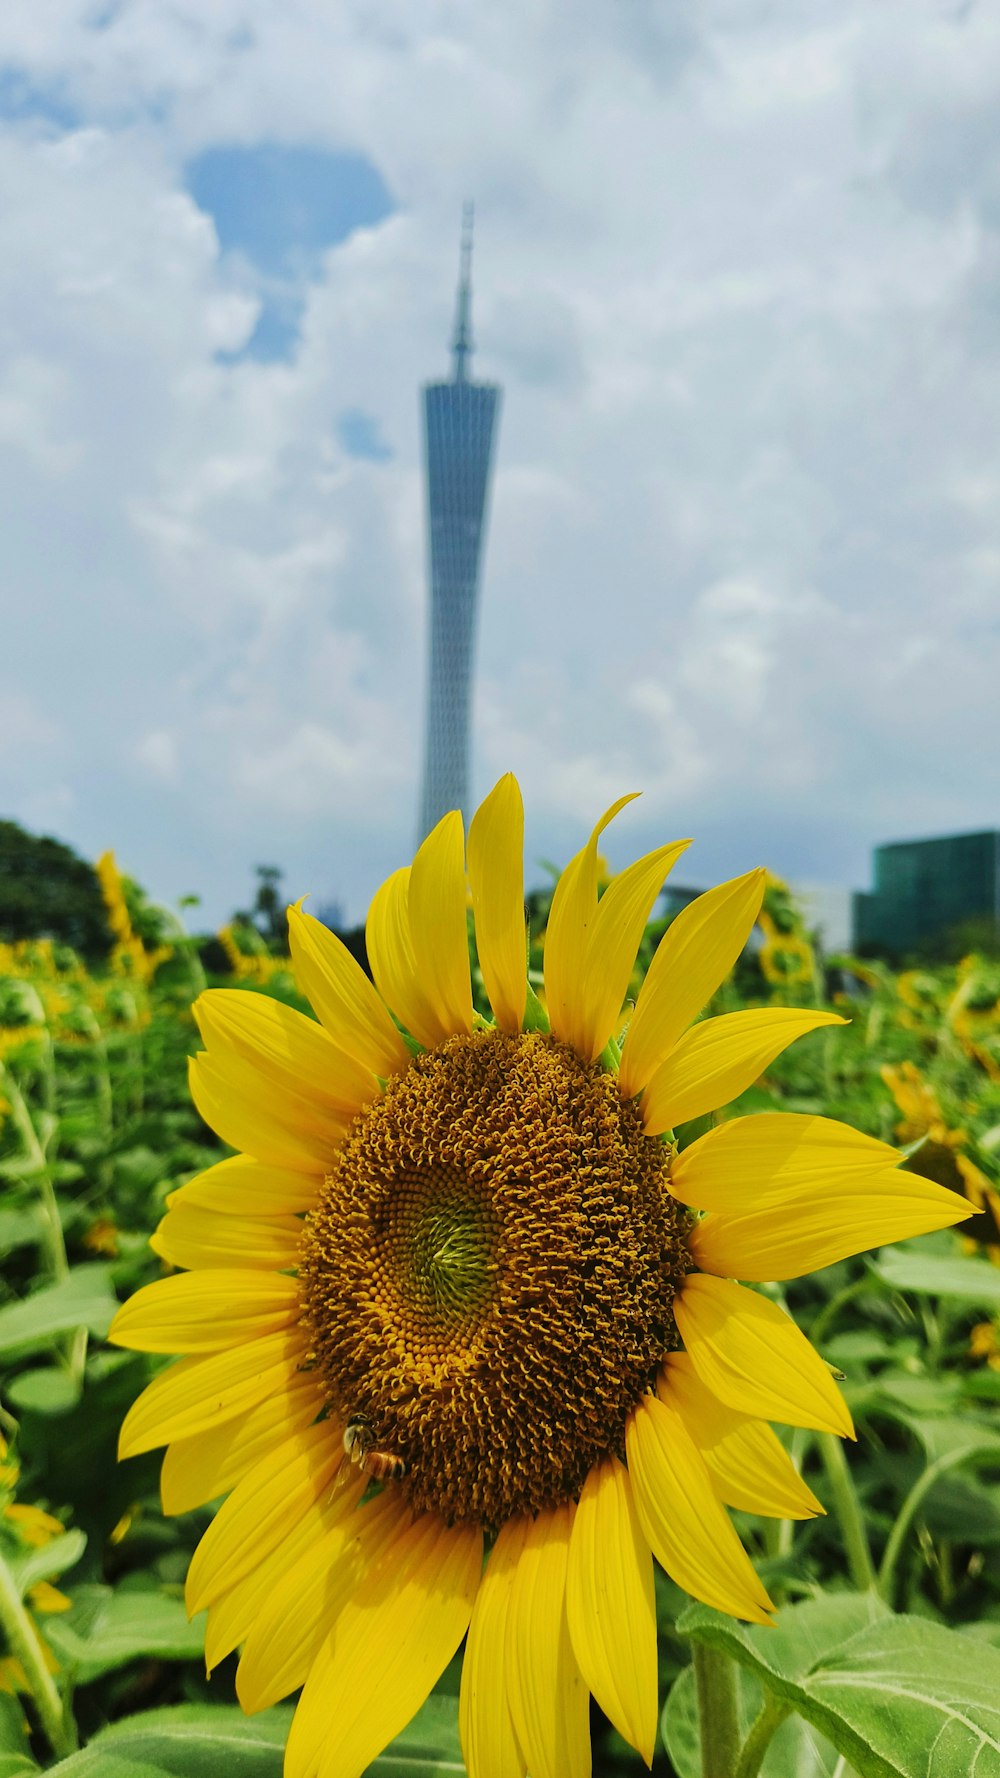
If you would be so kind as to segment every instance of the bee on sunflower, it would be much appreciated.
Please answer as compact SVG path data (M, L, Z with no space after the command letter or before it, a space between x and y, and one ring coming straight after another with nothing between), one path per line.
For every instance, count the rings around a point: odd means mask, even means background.
M181 1512L229 1493L191 1560L186 1593L191 1613L207 1607L206 1656L211 1666L242 1644L236 1687L245 1709L255 1712L302 1686L286 1752L285 1778L355 1778L414 1715L465 1638L460 1704L462 1745L471 1778L569 1778L590 1772L589 1693L648 1764L658 1718L653 1558L693 1597L750 1622L769 1623L774 1610L725 1509L804 1519L822 1510L767 1422L854 1434L831 1370L779 1306L747 1285L801 1274L872 1246L952 1224L969 1212L964 1199L898 1168L895 1149L822 1117L764 1114L725 1121L679 1152L671 1131L739 1095L792 1039L838 1016L776 1007L694 1021L740 954L760 907L765 873L756 870L700 896L666 930L619 1045L623 1001L648 914L684 842L654 850L598 891L598 838L628 798L610 808L557 882L544 941L544 1007L526 983L521 792L508 774L473 817L466 852L461 815L449 814L373 898L366 935L372 982L333 934L297 907L289 911L293 964L318 1023L256 993L210 990L195 1007L206 1050L192 1061L192 1093L205 1120L238 1152L173 1194L152 1246L187 1273L146 1286L119 1313L110 1336L124 1346L184 1356L151 1383L126 1416L120 1448L126 1456L164 1445L164 1509ZM474 1012L467 938L467 878L491 1022Z

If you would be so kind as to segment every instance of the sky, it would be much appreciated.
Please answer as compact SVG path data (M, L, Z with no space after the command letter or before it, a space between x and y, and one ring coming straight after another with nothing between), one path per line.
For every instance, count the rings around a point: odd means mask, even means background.
M668 838L695 836L681 874L700 887L760 863L797 880L865 887L874 843L1000 825L1000 13L985 0L574 0L509 0L499 8L452 0L5 0L0 20L0 812L95 857L106 848L160 901L201 894L197 925L213 926L250 898L255 864L279 864L287 891L359 921L377 883L413 852L422 749L426 597L418 387L447 372L462 200L475 198L475 372L504 386L482 593L472 768L476 800L509 768L525 790L528 882L578 848L601 810L625 791L643 791L605 836L612 868Z

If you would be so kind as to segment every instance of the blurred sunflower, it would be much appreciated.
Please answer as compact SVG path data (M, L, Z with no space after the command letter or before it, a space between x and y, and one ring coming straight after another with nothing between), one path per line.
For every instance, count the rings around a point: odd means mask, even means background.
M725 1122L678 1153L670 1131L741 1093L795 1036L840 1019L814 1010L752 1009L691 1024L738 957L760 907L762 871L703 894L672 922L655 955L619 1050L621 1007L642 931L680 843L643 857L597 894L598 837L627 798L609 810L558 881L546 930L543 1007L526 986L520 791L505 776L471 821L467 861L480 963L494 1021L473 1011L462 817L449 814L375 896L366 930L374 987L335 936L299 909L289 912L293 963L320 1024L258 993L212 990L195 1007L206 1050L192 1061L192 1091L203 1116L238 1153L174 1193L152 1245L188 1273L148 1285L119 1312L111 1337L139 1350L185 1354L143 1392L122 1427L123 1456L164 1445L163 1506L180 1513L232 1490L197 1549L187 1578L188 1609L208 1608L206 1655L211 1666L242 1643L237 1686L244 1708L255 1712L303 1685L286 1752L286 1778L354 1778L407 1723L467 1635L459 1706L463 1747L471 1778L566 1778L589 1771L588 1693L649 1763L658 1712L652 1555L689 1594L749 1622L768 1622L773 1609L724 1508L802 1519L822 1510L766 1421L852 1434L851 1419L828 1368L779 1306L741 1282L790 1278L870 1246L957 1222L969 1206L933 1183L896 1170L896 1150L821 1117L766 1114Z

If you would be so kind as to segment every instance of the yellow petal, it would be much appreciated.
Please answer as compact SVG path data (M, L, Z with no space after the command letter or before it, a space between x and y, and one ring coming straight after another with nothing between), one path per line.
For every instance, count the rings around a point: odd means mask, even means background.
M566 1602L570 1636L583 1677L610 1721L651 1766L658 1714L656 1621L652 1556L640 1526L626 1469L611 1455L588 1474L577 1509L570 1541Z
M640 942L654 902L667 875L691 841L686 840L662 847L638 860L614 878L599 901L588 934L576 1005L577 1009L572 1042L587 1061L595 1060L617 1028Z
M164 1512L170 1515L185 1513L226 1493L278 1442L311 1424L321 1411L326 1398L313 1373L301 1373L294 1377L288 1388L268 1396L247 1411L198 1434L172 1443L165 1454L161 1471L161 1498Z
M508 1521L499 1534L522 1539L514 1568L508 1612L506 1658L509 1674L508 1693L514 1728L532 1778L590 1778L589 1693L572 1647L566 1615L566 1578L573 1509L568 1504L540 1512L537 1518Z
M301 1292L296 1279L277 1274L218 1269L187 1273L157 1281L140 1289L116 1314L107 1337L109 1342L148 1352L195 1354L211 1352L258 1339L297 1321L301 1308Z
M478 956L488 997L499 1029L517 1035L523 1022L527 981L526 934L523 880L523 806L518 782L510 772L502 777L473 817L468 837L468 868L473 903Z
M553 1035L571 1043L580 1011L580 986L589 929L597 911L597 846L600 835L614 817L635 795L621 798L607 810L594 829L587 844L570 862L561 875L554 891L545 938L544 957L544 978L546 1003Z
M238 1078L205 1052L189 1058L189 1083L192 1099L205 1122L227 1143L269 1167L325 1175L341 1145L348 1123L331 1115L321 1118L302 1096L289 1091L270 1097L251 1086L245 1070Z
M252 1568L208 1607L205 1632L205 1663L209 1672L246 1640L257 1620L260 1611L292 1566L296 1566L304 1555L314 1548L326 1529L329 1507L328 1498L322 1496L300 1511L271 1550ZM350 1509L359 1497L356 1484L345 1502Z
M422 987L430 1002L438 1024L439 1042L457 1032L472 1031L472 1004L464 849L463 816L456 810L444 816L419 847L411 868L408 897L408 908L413 952Z
M695 1273L689 1275L673 1303L677 1327L699 1378L723 1403L758 1417L854 1437L850 1415L828 1369L798 1327L776 1304L735 1282Z
M203 1359L187 1358L167 1368L146 1387L129 1409L119 1434L119 1459L135 1456L176 1439L191 1438L248 1410L271 1394L287 1390L306 1356L306 1343L300 1328L292 1328Z
M370 906L366 926L366 947L374 979L383 1001L392 1009L408 1032L426 1047L434 1047L441 1039L441 1027L425 985L420 976L412 939L409 910L411 867L404 867L392 874L376 893Z
M261 1220L222 1214L193 1205L181 1204L169 1210L150 1239L151 1249L169 1263L182 1268L229 1267L283 1271L296 1266L303 1224L295 1217L272 1217Z
M326 1508L323 1528L293 1564L287 1564L261 1599L247 1636L237 1676L237 1692L243 1709L250 1715L273 1704L304 1683L317 1653L339 1615L367 1572L411 1520L412 1513L401 1496L389 1489L359 1510L355 1510L365 1482L363 1478Z
M340 939L298 905L288 910L290 948L297 981L335 1044L372 1073L385 1079L409 1065L409 1054L373 983Z
M902 1170L881 1170L875 1173L854 1175L839 1189L790 1193L783 1203L738 1215L710 1214L694 1225L689 1234L689 1245L699 1270L753 1282L794 1278L822 1268L848 1256L955 1224L974 1213L967 1200L925 1178Z
M228 1158L201 1173L168 1195L165 1202L170 1209L192 1206L227 1216L261 1218L273 1216L284 1217L313 1209L318 1198L323 1179L321 1170L312 1175L266 1165L241 1154Z
M462 1665L459 1710L459 1723L462 1752L470 1778L525 1778L526 1766L518 1744L508 1702L509 1680L506 1647L507 1625L514 1571L522 1543L524 1520L512 1522L519 1528L512 1536L503 1528L488 1560L476 1598Z
M629 1099L644 1090L655 1071L728 974L743 949L760 908L767 874L760 868L703 894L678 914L660 942L642 986L624 1042L619 1079L622 1096Z
M242 989L212 989L200 995L192 1008L211 1060L252 1091L265 1096L293 1094L311 1109L314 1129L323 1131L327 1115L339 1123L349 1121L381 1091L374 1074L337 1046L320 1024L265 994Z
M749 1087L784 1048L798 1037L821 1026L845 1024L837 1014L786 1008L765 1008L727 1014L698 1023L680 1040L652 1077L640 1101L646 1135L656 1135L729 1102Z
M671 1578L694 1598L745 1621L767 1623L774 1608L713 1489L705 1465L677 1411L653 1396L643 1396L626 1425L626 1451L636 1506L642 1530L655 1555Z
M687 1147L671 1161L670 1189L681 1201L699 1209L736 1214L781 1204L791 1192L807 1188L819 1194L843 1184L846 1177L894 1166L900 1158L894 1149L840 1122L820 1117L780 1112L759 1114L726 1121Z
M190 1617L222 1595L255 1566L277 1544L295 1517L322 1495L344 1456L337 1423L327 1420L297 1433L275 1446L239 1483L219 1510L194 1552L186 1580L185 1599Z
M804 1520L825 1512L820 1502L802 1480L773 1430L764 1422L724 1405L700 1382L688 1353L679 1352L668 1355L657 1380L657 1396L678 1411L706 1466L716 1494L726 1505L759 1515Z
M468 1626L482 1567L482 1531L472 1524L450 1528L434 1515L422 1515L415 1523L405 1524L378 1561L368 1569L316 1657L296 1710L285 1755L284 1778L358 1778L383 1748L409 1722L456 1651Z

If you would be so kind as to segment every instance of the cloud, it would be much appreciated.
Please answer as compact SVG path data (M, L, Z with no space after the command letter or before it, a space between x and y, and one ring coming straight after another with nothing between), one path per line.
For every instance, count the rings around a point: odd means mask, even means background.
M568 856L598 811L627 788L648 788L608 837L612 860L671 831L704 834L691 873L736 872L761 858L802 878L864 881L870 844L903 834L995 825L1000 344L1000 48L984 8L779 4L732 13L703 1L672 26L660 6L581 4L572 31L550 3L460 13L403 6L287 9L247 0L104 9L69 0L0 17L0 330L0 518L5 536L5 644L40 730L0 766L3 800L24 818L55 795L65 836L91 854L111 843L159 894L202 889L211 919L238 903L255 859L277 855L299 883L360 913L378 875L403 860L413 837L423 722L424 561L418 384L446 371L461 199L476 195L476 369L505 387L481 614L474 776L478 793L511 764L526 783L529 855ZM247 209L241 179L269 168L294 177L305 208ZM366 197L344 169L374 168Z

